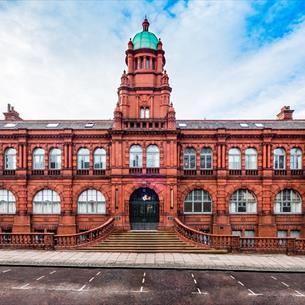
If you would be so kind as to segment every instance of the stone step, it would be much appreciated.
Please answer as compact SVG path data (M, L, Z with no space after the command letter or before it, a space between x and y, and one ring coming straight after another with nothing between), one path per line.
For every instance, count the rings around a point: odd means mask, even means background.
M129 231L127 232L114 232L105 240L95 245L92 245L86 248L81 249L80 251L107 252L152 253L222 253L227 253L227 251L211 249L207 249L196 247L190 243L188 243L177 236L175 232L163 231Z
M82 249L77 251L92 252L110 252L117 253L115 252L124 253L187 253L191 254L192 253L196 253L201 254L199 253L206 254L225 254L229 252L226 250L206 249L195 249L197 248L190 249L184 250L186 249L178 249L180 250L172 249L147 249L149 250L141 249L102 249L102 250L98 248L85 248L87 249Z

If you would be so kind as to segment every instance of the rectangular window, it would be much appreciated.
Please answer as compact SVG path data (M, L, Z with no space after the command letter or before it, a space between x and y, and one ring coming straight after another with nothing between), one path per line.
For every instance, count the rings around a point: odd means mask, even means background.
M240 230L232 230L232 234L233 236L237 236L241 237L242 235L242 231Z
M291 230L290 233L290 237L295 238L300 238L300 231L298 230Z
M247 237L255 237L255 231L253 230L245 230L244 232L244 236Z
M288 235L288 231L286 230L278 230L277 233L277 237L280 238L286 238Z

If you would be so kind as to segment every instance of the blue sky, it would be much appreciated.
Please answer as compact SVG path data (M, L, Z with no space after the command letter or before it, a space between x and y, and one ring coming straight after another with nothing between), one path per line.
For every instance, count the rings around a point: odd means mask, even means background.
M124 55L129 38L140 31L143 18L147 14L151 24L150 30L162 39L167 61L166 68L173 88L172 101L176 109L177 117L182 119L253 118L273 119L283 105L290 105L295 110L295 117L305 119L305 0L231 1L190 1L161 0L155 1L68 1L0 1L0 105L4 112L7 103L12 103L25 119L50 118L111 119L117 99L116 92L122 72L125 68Z

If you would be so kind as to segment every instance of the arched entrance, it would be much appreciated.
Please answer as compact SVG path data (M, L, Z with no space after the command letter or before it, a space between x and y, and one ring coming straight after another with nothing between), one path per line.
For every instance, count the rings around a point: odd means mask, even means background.
M136 230L153 230L157 229L159 221L159 200L158 196L155 191L149 188L140 188L135 190L130 197L129 209L130 215L130 221L131 229Z

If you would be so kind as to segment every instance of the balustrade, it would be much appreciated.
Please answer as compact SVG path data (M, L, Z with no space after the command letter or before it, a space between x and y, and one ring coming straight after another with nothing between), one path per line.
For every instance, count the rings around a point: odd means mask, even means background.
M55 176L59 176L61 174L61 170L57 169L52 169L48 170L48 175Z
M159 168L146 168L146 173L149 174L159 174Z
M33 176L36 175L34 176L44 175L44 170L40 170L36 169L37 170L32 170L32 174Z
M0 233L0 247L21 248L32 248L53 249L54 247L54 234L52 233Z
M56 248L74 248L78 246L82 246L87 245L91 243L105 238L106 237L113 231L114 227L114 218L110 218L110 219L100 226L96 228L83 232L75 234L59 235L55 235L54 239Z
M9 170L7 169L3 171L3 175L9 176L13 176L17 173L16 172L15 170Z
M93 175L106 175L106 170L104 169L94 169L93 171Z
M142 168L129 168L129 173L132 174L142 174Z

